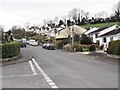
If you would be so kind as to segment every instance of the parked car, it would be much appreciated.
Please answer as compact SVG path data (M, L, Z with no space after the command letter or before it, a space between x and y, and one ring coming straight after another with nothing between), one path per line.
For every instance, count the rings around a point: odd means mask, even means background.
M36 46L38 46L38 41L32 40L33 39L29 40L29 45Z
M26 43L29 44L29 40L27 40Z
M42 48L44 48L48 50L55 50L55 45L51 43L47 43L43 44Z
M20 47L27 47L27 46L26 42L21 41L23 40L18 40L19 43L20 41Z
M46 49L48 43L44 43L42 46L42 48Z
M27 40L24 38L20 39L23 40L21 41L27 43Z

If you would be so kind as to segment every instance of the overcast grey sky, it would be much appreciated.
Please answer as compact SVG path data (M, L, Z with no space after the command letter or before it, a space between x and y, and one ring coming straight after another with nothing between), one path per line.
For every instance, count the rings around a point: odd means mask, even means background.
M74 8L84 9L84 10L89 12L93 14L94 16L94 13L99 13L97 12L105 11L109 13L110 13L114 12L112 10L115 4L117 4L119 0L0 0L0 25L4 25L7 28L9 28L13 25L21 25L27 22L34 23L40 23L45 19L52 19L57 16L60 17L64 15L67 15L70 10Z

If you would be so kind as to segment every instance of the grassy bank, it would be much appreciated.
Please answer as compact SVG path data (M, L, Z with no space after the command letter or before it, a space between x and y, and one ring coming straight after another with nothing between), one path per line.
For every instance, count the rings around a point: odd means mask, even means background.
M114 24L120 25L120 22L111 22L109 23L102 23L96 24L92 24L80 25L82 27L86 29L90 28L91 27L99 27L99 28L108 26L109 25L116 25Z

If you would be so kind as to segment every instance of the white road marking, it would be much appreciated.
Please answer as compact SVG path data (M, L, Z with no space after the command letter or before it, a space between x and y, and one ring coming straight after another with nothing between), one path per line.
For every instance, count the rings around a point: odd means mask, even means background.
M32 60L36 66L43 76L48 84L52 87L50 88L58 88L54 82L49 78L51 77L48 77L48 76L39 65L35 60L33 57Z
M10 75L0 76L0 78L7 77L12 77L10 78L15 77L24 77L33 76L33 74L28 74L26 75ZM38 75L38 74L37 73L37 75Z
M37 73L32 63L32 61L29 61L30 66L33 73L33 75L37 75Z

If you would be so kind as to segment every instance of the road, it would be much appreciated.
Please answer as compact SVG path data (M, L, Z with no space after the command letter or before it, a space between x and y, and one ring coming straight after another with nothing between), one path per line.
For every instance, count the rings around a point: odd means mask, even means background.
M31 56L35 57L26 62L5 66L2 67L2 75L0 78L2 78L2 87L4 88L8 87L6 88L118 88L118 65L94 60L92 56L85 55L78 53L73 53L67 52L60 50L47 50L43 49L39 46L37 47L29 46L26 48L22 48L23 56L25 56L29 55L29 57L33 57Z

